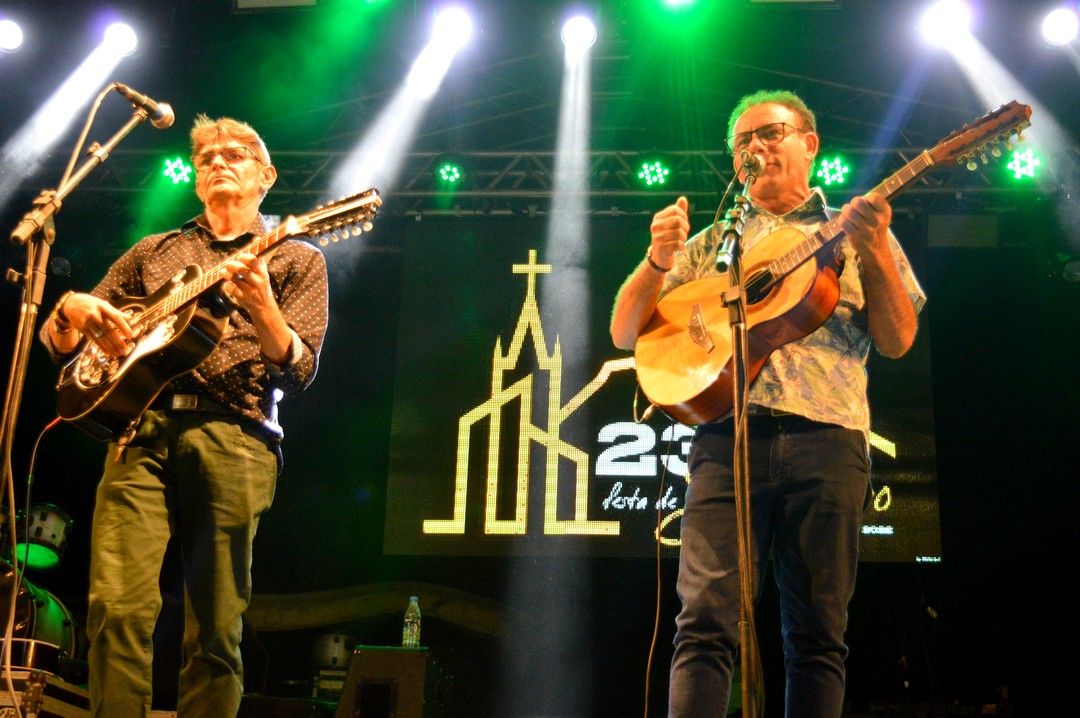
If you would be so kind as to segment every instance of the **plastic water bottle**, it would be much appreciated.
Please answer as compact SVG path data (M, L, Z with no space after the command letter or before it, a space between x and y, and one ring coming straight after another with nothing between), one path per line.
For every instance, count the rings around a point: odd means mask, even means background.
M420 645L421 615L417 596L410 596L409 603L407 609L404 615L404 620L402 640L402 647L407 648L418 648Z

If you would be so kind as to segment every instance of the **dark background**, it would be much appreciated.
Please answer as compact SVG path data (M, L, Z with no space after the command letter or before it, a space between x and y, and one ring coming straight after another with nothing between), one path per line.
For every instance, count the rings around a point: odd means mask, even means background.
M929 300L921 319L932 353L933 394L943 558L941 564L863 563L850 615L849 698L853 705L1007 705L1019 716L1076 714L1069 651L1076 639L1072 592L1078 455L1076 407L1080 285L1062 280L1062 257L1077 251L1075 149L1056 157L1058 172L1034 189L1012 189L983 173L926 184L894 203ZM455 677L455 715L640 715L648 688L651 713L662 714L674 612L675 561L654 562L646 559L410 557L385 555L382 543L394 369L399 341L397 320L406 234L420 220L451 228L455 219L433 195L385 188L385 209L372 235L326 252L332 270L331 325L318 379L305 395L282 405L286 461L275 502L256 539L255 588L260 596L386 585L391 601L364 616L297 630L250 631L245 641L249 692L309 694L320 634L336 629L367 645L394 645L409 590L455 589L495 606L503 619L498 637L433 613L425 617L424 642ZM138 171L140 153L184 152L194 113L241 116L263 132L284 178L263 207L281 215L314 205L327 177L316 161L348 152L373 120L426 40L431 7L426 3L322 3L315 9L241 14L224 2L113 3L137 24L141 47L111 77L174 105L178 122L166 133L143 126L62 206L53 256L69 260L71 272L49 275L44 308L68 288L87 289L139 231L153 170ZM661 23L632 2L602 2L593 70L593 150L631 153L716 150L722 142L728 111L741 94L764 87L794 88L818 113L820 134L855 154L882 160L881 175L902 151L920 150L986 111L952 60L921 45L911 28L922 2L733 5ZM484 2L472 43L454 65L410 152L550 152L555 146L561 56L557 38L562 7L540 2ZM22 53L0 56L0 137L10 137L98 40L90 27L100 8L95 2L3 2L0 11L33 30ZM85 610L88 528L104 447L63 424L40 439L32 500L62 506L74 519L70 543L59 571L28 576L81 618ZM1076 143L1077 73L1064 54L1041 45L1035 34L1042 3L997 1L982 8L978 36L1025 87L1021 102L1038 101ZM53 413L55 369L37 345L32 351L12 461L17 495L24 496L34 441ZM641 229L609 263L613 277L628 274L645 248L648 217L674 195L608 197L597 192L591 209L638 215ZM75 121L40 172L23 179L0 224L12 229L40 190L56 185L87 109L71 108ZM775 591L768 588L758 612L770 716L783 701ZM988 217L998 237L986 248L945 246L931 232L933 216ZM167 706L178 612L175 570L166 570L158 702ZM506 196L460 199L458 213L514 215L521 222L546 222L546 200L539 196L535 216ZM706 224L719 198L718 187L694 174L679 188L695 197L695 224ZM19 312L19 288L3 285L0 344L6 368ZM131 110L113 96L101 109L91 139L105 140ZM193 203L161 210L159 230L197 211ZM24 249L4 245L4 265L23 270ZM451 290L471 277L432 277ZM659 594L656 652L650 651Z

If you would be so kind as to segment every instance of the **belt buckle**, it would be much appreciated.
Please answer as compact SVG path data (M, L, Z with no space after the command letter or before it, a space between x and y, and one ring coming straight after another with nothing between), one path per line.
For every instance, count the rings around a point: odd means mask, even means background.
M174 394L171 399L171 409L176 410L197 410L199 405L199 395L193 394Z

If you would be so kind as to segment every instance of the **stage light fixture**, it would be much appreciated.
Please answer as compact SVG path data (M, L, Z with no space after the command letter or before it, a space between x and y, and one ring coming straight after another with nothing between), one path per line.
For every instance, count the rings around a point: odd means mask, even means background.
M1014 180L1025 181L1034 179L1041 164L1041 160L1030 148L1022 152L1018 150L1013 151L1009 162L1006 166Z
M443 188L455 188L461 186L465 179L466 174L463 166L456 162L447 160L439 163L433 173L436 184Z
M165 160L163 175L170 180L176 185L190 183L193 172L193 168L181 157L177 157Z
M818 168L816 175L825 186L839 185L844 183L847 175L850 171L850 167L846 159L839 155L830 157L824 156L818 159Z
M925 40L933 44L943 46L970 32L971 19L971 12L968 6L960 0L940 0L924 12L918 27Z
M23 33L20 26L10 19L0 20L0 51L5 52L15 52L22 46L23 40Z
M667 181L671 171L669 167L661 160L650 160L642 163L637 173L638 180L647 187L652 188L657 188L663 186Z
M452 52L459 50L467 44L471 36L472 30L472 22L468 13L460 7L451 7L439 12L435 19L433 34L433 43Z
M137 46L137 37L135 31L128 25L124 23L113 23L106 28L104 35L105 44L119 55L124 56L129 56L134 53Z
M568 51L575 54L582 53L595 43L597 36L595 25L587 18L583 16L573 16L564 23L561 32L561 38Z
M1044 40L1051 45L1059 46L1071 43L1077 36L1080 25L1080 17L1075 10L1062 7L1049 12L1045 17L1041 27L1041 33Z

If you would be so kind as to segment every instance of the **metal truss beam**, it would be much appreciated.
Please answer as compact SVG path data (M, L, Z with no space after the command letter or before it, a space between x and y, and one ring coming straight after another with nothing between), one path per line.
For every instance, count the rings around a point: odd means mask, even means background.
M555 189L555 152L528 151L457 152L451 157L467 169L463 186L451 193L437 186L432 173L446 153L411 153L406 156L398 186L383 190L384 212L394 215L513 215L534 216L548 214ZM646 153L627 151L592 151L589 156L588 206L593 214L621 214L654 211L677 195L687 196L697 211L713 211L733 175L731 158L722 151L662 151ZM898 202L915 211L961 202L969 209L992 205L998 210L1056 193L1071 180L1054 177L1029 190L1001 183L999 159L969 171L962 167L947 168L919 179ZM273 156L280 178L264 204L265 211L284 214L300 212L332 198L325 193L334 170L344 158L344 152L276 151ZM115 151L97 174L89 177L78 192L94 194L95 204L122 212L133 200L132 194L144 193L160 181L160 155L143 150ZM881 150L838 149L874 178L829 191L833 202L864 191L920 153L921 148L907 147ZM661 158L672 169L667 182L658 188L643 188L636 175L643 160ZM1073 148L1072 159L1058 164L1080 166L1080 148Z

